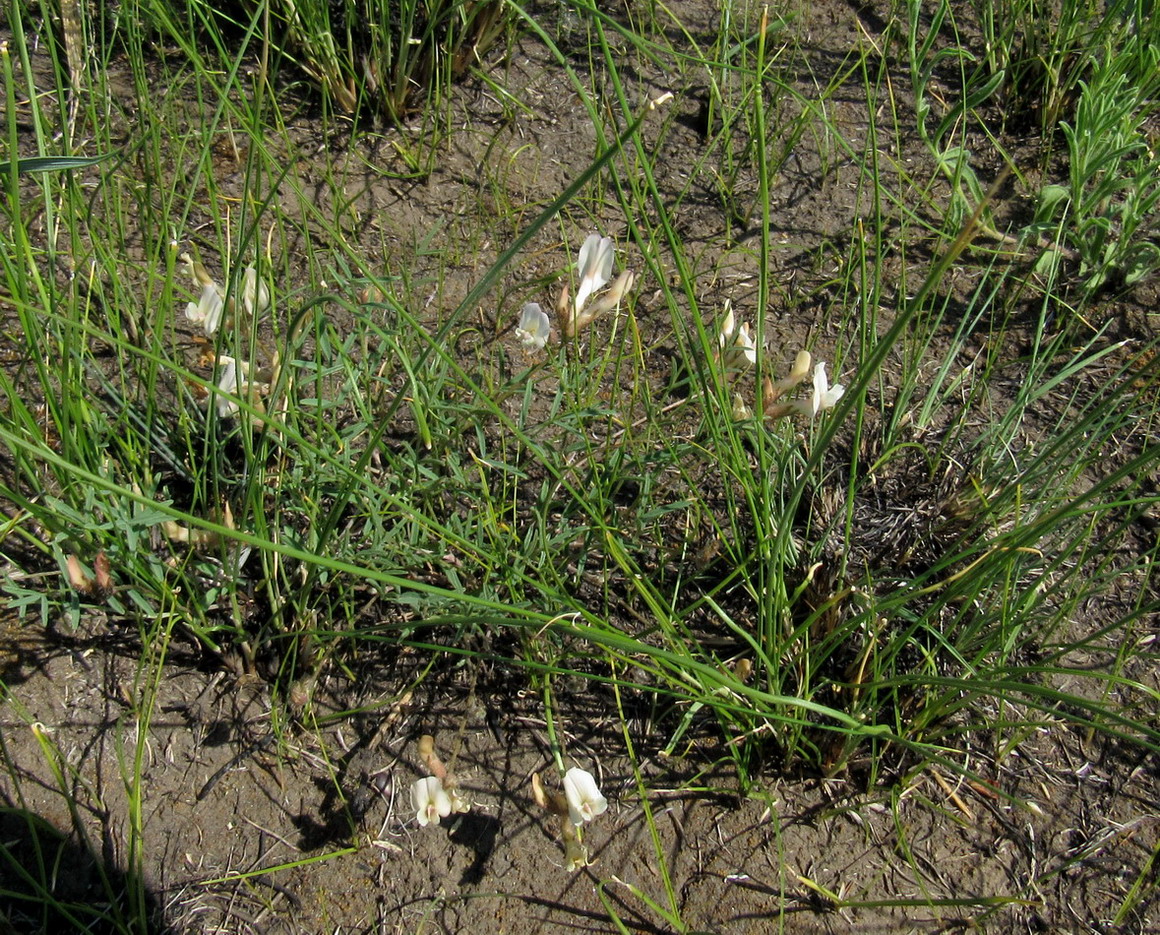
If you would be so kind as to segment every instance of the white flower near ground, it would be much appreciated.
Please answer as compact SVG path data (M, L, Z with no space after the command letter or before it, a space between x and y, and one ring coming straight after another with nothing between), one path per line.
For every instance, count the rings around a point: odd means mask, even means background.
M573 825L578 826L607 811L608 803L597 785L595 778L588 772L578 767L571 767L564 776L564 788L569 811L569 819Z
M586 303L608 284L614 267L615 251L611 238L591 234L585 241L580 250L577 264L580 274L579 286L574 302L570 298L570 285L566 282L563 286L557 304L557 311L560 317L563 336L567 338L575 337L600 316L619 306L624 297L636 283L636 275L630 270L623 271L606 291L586 308Z
M812 415L816 416L819 412L833 407L840 399L844 393L845 388L842 384L837 384L831 387L825 372L826 362L819 362L815 367L813 376Z
M216 283L211 282L203 285L201 294L198 302L188 302L185 311L186 318L196 325L200 325L207 336L212 336L217 330L223 317L224 305L224 294Z
M221 369L218 382L217 410L220 418L225 418L237 414L240 408L237 402L228 396L240 396L258 405L258 397L269 392L270 387L269 383L251 382L250 377L250 364L226 355L220 355L216 360Z
M737 325L731 303L726 302L726 314L723 320L719 336L722 362L727 369L745 369L757 363L757 348L750 333L748 323Z
M416 811L417 820L420 827L424 827L430 823L438 824L440 819L449 816L452 810L452 800L443 787L442 781L438 777L430 776L415 781L411 788L412 803Z
M242 292L242 298L243 306L248 314L252 316L256 313L263 313L270 308L271 301L270 290L265 282L258 279L256 270L252 267L246 267L243 273Z
M186 303L185 314L188 320L202 327L207 337L215 334L222 322L226 313L232 313L236 305L233 296L227 301L225 290L210 275L203 265L188 254L183 254L181 258L187 265L196 286L200 286L201 290L198 301ZM242 306L249 316L262 313L269 309L271 302L270 290L266 283L258 278L257 271L252 267L245 267L240 287Z
M226 355L218 356L218 363L221 369L217 387L221 394L239 395L239 388L246 386L249 368L248 364ZM233 400L219 394L217 398L217 409L219 417L223 418L236 414L239 410L238 404Z
M589 235L581 246L578 257L579 285L574 304L574 315L578 318L583 307L588 298L608 283L611 277L614 259L614 247L611 239L594 233Z
M550 321L548 315L542 311L541 306L533 301L523 305L520 320L515 331L516 336L522 343L526 347L533 350L540 350L546 345L550 332Z
M757 360L757 350L749 331L749 323L743 323L738 329L733 344L732 353L745 361L746 365L751 366L755 365Z

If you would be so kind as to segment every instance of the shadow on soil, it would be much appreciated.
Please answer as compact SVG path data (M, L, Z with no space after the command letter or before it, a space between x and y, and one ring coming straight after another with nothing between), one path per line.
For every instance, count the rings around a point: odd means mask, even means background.
M42 817L26 809L6 805L0 808L0 927L7 932L83 932L99 935L130 932L169 935L173 930L161 921L160 904L154 895L69 835L63 833ZM147 921L142 929L141 917Z

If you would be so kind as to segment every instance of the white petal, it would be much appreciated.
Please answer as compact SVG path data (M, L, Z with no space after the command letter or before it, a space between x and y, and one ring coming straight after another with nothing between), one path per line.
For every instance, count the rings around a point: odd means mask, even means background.
M224 394L239 395L239 390L244 386L248 367L244 362L240 362L229 356L223 355L218 358L218 363L222 368L217 386L219 391ZM239 410L238 404L231 399L219 395L217 399L217 409L219 417L223 418L236 414Z
M441 782L433 777L428 777L434 780L437 786L430 808L441 818L449 816L452 811L452 802L450 797L443 787Z
M812 413L815 417L819 411L824 407L824 402L829 389L828 379L825 372L825 362L818 362L814 369L812 403Z
M614 248L611 238L603 237L594 233L587 237L581 247L578 258L578 267L581 278L590 276L602 278L604 284L611 276Z
M727 337L723 328L721 336L724 350L722 356L722 361L727 369L744 369L757 363L757 349L746 323L731 331ZM726 320L725 325L733 325L731 311Z
M412 805L416 812L417 821L421 827L426 825L429 820L427 812L427 808L430 798L427 777L415 781L411 787L411 793Z
M731 304L727 299L726 306L726 314L722 322L719 336L720 346L725 349L729 344L736 330L735 317Z
M411 786L412 803L415 809L418 824L422 827L432 822L438 823L439 819L450 815L452 806L450 798L443 788L441 780L432 775L415 781Z
M818 412L835 406L844 393L845 387L840 384L830 387L825 371L825 362L819 362L815 367L813 380L812 409L812 414L816 416Z
M739 327L736 339L736 345L742 355L749 365L756 365L757 355L756 347L750 334L747 322Z
M826 409L834 407L844 394L845 388L843 384L837 384L830 388L823 399L822 409Z

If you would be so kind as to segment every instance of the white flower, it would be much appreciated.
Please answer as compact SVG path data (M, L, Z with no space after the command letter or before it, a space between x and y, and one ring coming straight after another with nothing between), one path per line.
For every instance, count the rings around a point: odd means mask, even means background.
M218 364L222 368L217 386L221 394L239 395L239 386L245 386L249 368L248 364L226 355L218 356ZM223 395L219 395L217 399L217 408L219 417L224 418L239 412L239 407L237 403Z
M199 301L187 303L185 316L194 324L201 325L206 335L211 336L218 330L226 312L233 313L236 304L233 297L227 302L224 289L215 282L203 265L188 254L183 254L181 258L187 265L196 286L201 286ZM269 289L265 282L259 281L256 270L248 266L243 272L241 287L242 305L248 315L265 312L270 306L271 299Z
M258 279L256 270L252 267L246 267L243 274L242 293L242 302L247 313L252 316L256 313L264 313L270 306L271 301L269 288L265 282Z
M597 234L591 234L585 240L579 251L578 262L580 281L574 304L574 315L578 318L587 299L606 284L611 277L614 257L614 248L612 240L607 237L601 237Z
M541 306L534 302L529 302L523 306L519 323L515 331L516 337L522 342L524 346L534 350L543 349L548 339L550 331L550 323L548 315L542 311Z
M719 336L719 344L721 348L721 360L727 369L743 369L755 365L757 360L757 348L750 334L748 323L737 326L731 304L727 300L726 313Z
M580 250L577 266L580 272L580 282L575 301L570 301L569 284L564 285L557 304L557 310L560 316L563 335L568 338L574 337L601 315L617 307L626 293L635 285L636 275L630 270L623 271L601 297L585 310L585 303L609 283L614 264L614 247L610 238L592 234L585 241Z
M564 776L564 786L569 812L569 818L573 825L578 826L605 812L608 806L607 801L600 791L593 776L588 772L578 767L571 767Z
M825 371L825 362L819 362L814 368L812 403L812 415L816 416L819 411L831 408L839 401L843 394L845 387L840 384L830 387Z
M452 809L452 803L440 780L432 775L415 781L411 786L412 803L416 811L418 824L423 827L433 822L438 825L440 818L450 816Z
M722 350L724 350L730 342L736 329L735 317L730 300L726 300L725 308L726 313L722 321L719 337L719 343Z
M757 350L749 331L749 323L744 323L738 329L731 350L733 355L744 360L749 367L755 365L757 360Z
M191 302L187 304L185 311L186 318L195 324L201 325L207 336L212 336L219 327L224 312L224 294L216 283L210 282L203 285L200 298L197 303Z
M235 415L239 410L239 405L225 394L243 397L256 405L260 404L260 396L269 392L271 386L267 383L252 382L249 377L250 365L227 355L221 355L216 359L221 370L217 387L219 394L217 398L217 409L220 419Z

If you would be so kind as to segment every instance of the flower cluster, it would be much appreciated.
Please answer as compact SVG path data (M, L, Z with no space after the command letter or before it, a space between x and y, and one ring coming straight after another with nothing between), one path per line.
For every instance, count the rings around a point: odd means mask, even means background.
M757 349L750 334L748 323L737 325L730 301L726 300L726 312L719 335L720 356L723 366L728 370L743 370L754 366L757 361Z
M240 411L239 397L260 413L266 410L262 399L269 393L278 371L277 358L272 366L259 374L251 363L225 354L211 357L218 369L216 408L219 418L232 417ZM196 325L200 325L207 337L213 336L235 311L236 305L232 297L227 297L225 289L214 280L203 265L189 254L182 254L180 258L187 266L195 285L201 288L199 301L187 303L185 317ZM269 287L259 279L254 267L245 267L241 284L241 307L249 317L269 311L271 302ZM260 418L254 421L259 428L263 424Z
M183 254L180 258L188 267L194 283L201 290L198 302L188 302L185 311L186 318L203 329L207 337L216 333L228 313L232 314L236 304L231 296L228 300L225 289L214 280L203 265L188 254ZM241 292L242 306L248 316L265 313L271 305L269 286L258 279L256 269L247 266L243 272Z
M808 351L798 351L789 375L775 382L767 376L764 381L762 399L764 417L768 419L800 414L813 418L823 411L834 407L844 394L845 388L842 384L830 385L825 362L819 361L813 368L812 393L809 398L780 402L781 397L806 380L813 359ZM718 336L719 360L727 376L754 367L758 359L758 349L751 336L747 323L738 325L731 305L727 300L725 313ZM739 420L753 418L753 412L740 393L734 393L732 414Z
M814 418L822 411L833 408L844 394L845 388L842 384L830 385L826 372L826 363L820 361L813 367L812 392L809 398L780 403L778 401L781 395L800 384L805 378L810 368L811 356L807 350L798 352L793 368L787 377L776 382L766 378L763 390L763 405L766 418L774 418L799 413Z
M218 383L217 410L219 418L225 418L237 414L241 408L233 396L243 399L260 412L264 411L263 397L271 391L272 374L262 374L266 379L256 379L251 376L251 364L226 355L219 355L216 360L220 370Z
M581 840L580 827L607 811L608 804L591 773L579 767L572 767L563 776L563 791L546 792L538 774L532 776L533 800L559 821L560 832L565 846L566 869L573 871L589 865L588 853ZM411 799L419 827L437 824L454 813L467 813L471 806L461 792L457 782L435 752L434 737L423 734L418 743L419 756L430 774L412 782Z
M562 289L556 307L564 337L573 338L600 316L617 307L634 285L637 278L631 270L625 270L608 285L612 275L615 257L615 250L612 239L591 233L585 240L580 249L577 262L579 281L575 299L570 299L570 286L566 283ZM529 302L523 306L515 332L516 337L530 350L541 350L546 344L551 334L551 321L538 302Z

